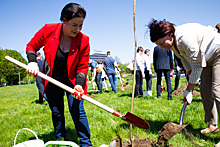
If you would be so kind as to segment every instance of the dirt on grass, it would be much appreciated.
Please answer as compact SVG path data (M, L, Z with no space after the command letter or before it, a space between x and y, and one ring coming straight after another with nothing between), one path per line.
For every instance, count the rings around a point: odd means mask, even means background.
M122 143L120 139L115 139L116 141L116 147L173 147L173 145L168 142L170 138L176 134L177 133L184 129L185 129L185 132L187 132L185 128L188 124L180 125L175 124L175 123L170 122L166 124L165 124L161 130L160 131L158 137L158 141L156 142L155 140L151 139L141 139L137 138L133 140L132 144L128 141Z
M192 139L193 137L189 134L185 128L188 124L180 125L170 122L166 124L165 124L161 130L160 131L158 135L158 140L156 141L152 139L140 139L138 138L134 139L132 143L129 141L123 142L122 143L120 139L115 139L116 141L116 147L173 147L173 145L171 144L169 144L169 139L177 133L183 130L184 128L185 132L185 135L189 137L188 138ZM185 84L184 86L183 84L180 88L173 92L173 95L177 97L179 97L183 95L183 93L186 88ZM197 96L200 95L200 92L194 90L193 92L193 96ZM127 86L129 86L128 84Z
M125 85L123 86L125 87L133 87L129 84Z
M87 96L91 98L96 97L96 96L97 95L91 94Z
M173 92L172 95L178 97L182 96L187 86L186 85L182 85L182 86ZM197 96L200 95L200 92L199 92L195 90L193 90L193 96Z

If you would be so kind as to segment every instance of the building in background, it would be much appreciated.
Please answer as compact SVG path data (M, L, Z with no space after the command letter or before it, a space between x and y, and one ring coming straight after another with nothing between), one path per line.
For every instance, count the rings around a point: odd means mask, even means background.
M94 50L94 52L90 52L90 57L89 58L94 60L97 61L102 61L107 57L105 52L104 54L102 51Z

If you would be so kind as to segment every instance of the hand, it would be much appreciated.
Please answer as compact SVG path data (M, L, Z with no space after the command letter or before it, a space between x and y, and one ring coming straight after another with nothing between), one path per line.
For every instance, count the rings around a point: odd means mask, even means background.
M76 97L74 98L81 100L82 95L84 94L84 89L83 91L82 86L78 85L77 84L74 88L75 91L71 94L74 96Z
M96 77L92 77L91 83L92 82L94 82L95 78Z
M142 73L143 80L145 78L145 74Z
M178 72L181 72L181 68L178 66L176 67Z
M193 95L192 97L192 91L185 90L183 94L183 101L184 103L187 99L188 105L192 102Z
M193 70L189 70L188 72L187 70L187 75L190 76L190 75L192 71Z
M171 69L170 72L170 77L173 77L173 69Z
M36 76L37 78L37 75L39 71L38 65L37 62L31 62L28 64L27 71L29 74L33 74L35 78Z

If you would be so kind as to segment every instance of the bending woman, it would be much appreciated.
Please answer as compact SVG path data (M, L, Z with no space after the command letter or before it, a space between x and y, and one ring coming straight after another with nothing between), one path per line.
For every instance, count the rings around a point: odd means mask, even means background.
M200 90L202 99L205 112L205 121L209 126L205 129L201 131L201 133L218 132L219 130L217 126L217 112L220 116L220 75L219 77L220 69L220 36L214 28L210 26L207 27L197 23L189 23L178 26L174 29L174 24L169 22L165 20L159 21L153 19L149 24L150 33L151 41L160 46L168 50L172 49L176 56L180 58L186 70L188 75L190 75L189 82L185 91L184 92L183 96L187 101L189 105L192 100L192 91L194 87L199 81L201 76L201 83ZM215 110L217 106L217 111Z
M44 46L45 59L46 59L45 63L46 67L43 72L49 76L74 89L79 93L75 93L80 99L80 95L88 93L87 92L86 76L88 72L89 53L90 51L89 37L80 32L81 31L86 14L86 12L83 7L77 4L73 3L69 3L62 10L60 19L63 23L56 23L46 24L38 31L27 45L26 49L27 55L29 61L28 68L28 72L33 74L37 74L38 70L36 59L36 53L40 48ZM85 147L92 146L90 138L90 131L86 114L84 108L83 104L83 100L75 99L70 93L65 91L59 87L52 84L47 81L44 81L44 85L46 94L50 108L52 112L52 119L55 131L56 140L60 140L66 137L65 123L64 112L64 92L65 92L68 100L69 110L73 119L77 133L78 137L80 140L80 146Z

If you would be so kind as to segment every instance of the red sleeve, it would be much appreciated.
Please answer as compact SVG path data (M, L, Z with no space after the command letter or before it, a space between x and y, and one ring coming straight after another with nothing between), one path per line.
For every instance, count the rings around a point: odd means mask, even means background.
M87 74L88 72L88 67L89 59L90 49L89 38L88 36L84 36L82 40L81 47L80 46L79 61L77 65L76 64L76 69L77 73L83 73Z
M39 49L40 51L40 49L44 44L44 35L43 35L45 27L46 27L46 25L42 27L34 36L27 45L26 50L27 51L32 51L37 52Z

